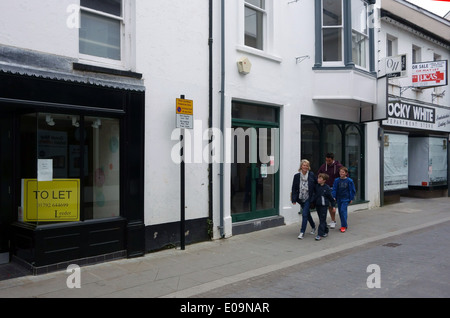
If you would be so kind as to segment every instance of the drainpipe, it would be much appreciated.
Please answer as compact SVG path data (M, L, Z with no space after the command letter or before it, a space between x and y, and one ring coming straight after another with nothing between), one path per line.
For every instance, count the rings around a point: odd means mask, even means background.
M224 123L225 91L225 0L221 0L221 93L221 97L220 106L221 110L220 127L222 133L225 137L224 130ZM222 144L222 156L220 164L220 227L219 225L221 239L225 237L224 229L224 206L223 208L224 200L224 163L225 153L224 155L225 145L225 141Z
M208 40L209 52L209 111L208 126L211 130L212 127L213 105L213 0L209 0L209 36ZM208 176L209 185L208 190L209 202L208 207L209 215L209 219L213 221L213 174L212 170L213 166L212 162L209 163Z

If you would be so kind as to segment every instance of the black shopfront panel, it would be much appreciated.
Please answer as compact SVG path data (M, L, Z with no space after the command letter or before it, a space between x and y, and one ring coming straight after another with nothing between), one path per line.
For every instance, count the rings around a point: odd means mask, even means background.
M143 197L144 137L144 120L145 94L143 89L109 87L102 85L0 72L0 115L8 122L7 126L2 125L2 164L11 164L8 174L2 172L2 203L0 209L2 224L2 246L8 249L12 257L38 268L71 262L82 264L123 257L141 256L145 253ZM61 218L70 213L69 209L58 211L57 207L47 216L44 206L59 205L57 199L66 199L74 192L78 193L76 216L67 222ZM60 187L48 192L44 185L55 186L56 181L77 183L77 191L73 192ZM36 196L36 207L27 208L34 205L24 191L24 184L37 184L40 188L28 191ZM42 182L41 165L50 162L51 181Z

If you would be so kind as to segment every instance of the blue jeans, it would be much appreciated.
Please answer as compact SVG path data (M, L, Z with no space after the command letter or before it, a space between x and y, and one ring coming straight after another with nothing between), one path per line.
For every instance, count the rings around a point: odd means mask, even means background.
M341 222L341 227L343 227L347 228L348 226L347 222L348 210L348 206L350 202L349 200L339 200L338 198L337 203L337 205L340 218Z
M310 210L310 201L309 199L304 202L297 202L301 205L302 209L302 219L301 232L304 233L305 233L308 221L310 223L311 227L315 229L315 224L311 215Z

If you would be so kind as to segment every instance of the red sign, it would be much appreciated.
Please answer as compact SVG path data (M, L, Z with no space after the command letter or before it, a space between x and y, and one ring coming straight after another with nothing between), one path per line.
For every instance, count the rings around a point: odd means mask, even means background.
M447 85L447 60L443 61L436 61L416 63L412 64L412 86L415 87L426 87L426 88L439 86L443 86Z
M428 82L435 82L438 84L445 79L444 73L438 71L435 73L417 75L413 75L413 83Z

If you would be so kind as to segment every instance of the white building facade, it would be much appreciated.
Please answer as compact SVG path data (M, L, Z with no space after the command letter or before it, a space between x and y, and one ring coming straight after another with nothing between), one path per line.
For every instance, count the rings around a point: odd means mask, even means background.
M374 30L378 3L365 1L267 1L227 1L224 10L225 22L223 27L225 35L223 46L224 52L224 84L222 105L215 104L215 109L222 109L224 116L222 124L219 111L213 118L215 126L238 129L253 128L256 135L265 129L277 130L279 145L268 162L257 162L252 165L235 163L223 166L223 221L224 227L222 235L228 236L241 231L263 228L272 222L293 223L299 221L298 206L291 205L290 196L293 175L299 170L300 159L308 159L315 174L325 159L325 154L331 152L335 154L335 159L350 167L358 189L357 202L351 209L365 209L379 205L378 168L379 164L377 132L378 123L362 123L362 109L371 109L378 101L374 51L378 33ZM251 70L239 71L238 64L251 62ZM272 168L275 174L263 175L267 167ZM217 212L214 216L216 225L220 216ZM215 21L222 21L217 13ZM219 87L220 81L218 77L215 87ZM220 201L214 200L216 209Z
M302 159L308 159L315 174L329 152L348 168L357 189L357 196L350 210L371 209L382 204L383 189L382 120L387 108L386 82L379 80L379 63L387 34L401 39L404 33L395 33L381 18L381 2L373 0L320 0L308 1L272 0L200 1L164 0L40 1L24 0L11 3L0 2L0 74L3 85L0 91L2 122L2 165L12 163L12 170L2 173L3 202L1 224L10 234L2 236L1 252L32 265L34 270L73 260L139 256L162 248L221 238L270 227L299 222L298 207L290 203L292 180ZM177 118L187 119L184 130L184 188L181 180L180 133ZM52 201L42 193L58 192L64 210L44 210ZM437 54L448 60L445 44L432 44ZM26 181L38 188L27 190L42 195L27 198ZM57 185L61 180L77 184L69 190ZM190 107L182 108L176 99L185 99ZM448 98L436 97L441 105L448 105ZM70 202L67 193L78 193L77 198Z
M450 100L447 74L450 55L450 21L407 2L384 0L381 7L380 58L380 77L386 82L385 73L388 78L387 89L387 106L386 119L382 120L383 137L382 157L384 161L383 168L382 192L385 202L397 201L402 194L423 197L448 196L448 145L450 129ZM392 70L390 66L396 64L396 61L402 61L403 69Z

